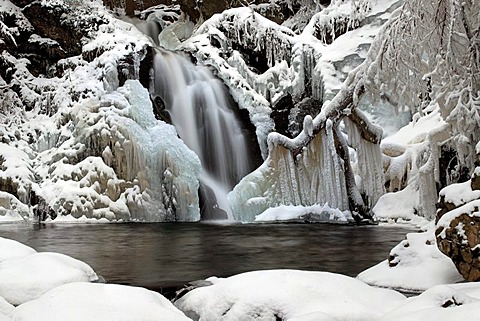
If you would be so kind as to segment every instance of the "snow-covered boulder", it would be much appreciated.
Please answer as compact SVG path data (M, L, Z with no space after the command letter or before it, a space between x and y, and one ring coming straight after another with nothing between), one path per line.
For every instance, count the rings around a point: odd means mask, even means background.
M17 321L97 321L101 320L118 321L185 321L190 320L184 314L174 307L172 303L158 293L141 288L111 284L70 283L49 291L39 298L21 305L15 309L14 318Z
M460 284L438 285L427 290L418 296L409 298L397 308L388 313L379 320L383 321L417 321L430 320L441 321L464 320L477 320L480 312L480 287L478 283Z
M439 249L446 255L450 257L460 273L467 281L480 281L480 237L479 233L480 229L480 190L472 190L473 180L462 183L456 184L452 184L441 190L440 195L440 200L438 206L436 235ZM476 177L479 168L473 173L473 177Z
M268 270L266 271L256 271L237 275L224 279L212 278L208 279L213 285L195 289L176 301L175 305L187 315L195 320L207 320L211 321L222 320L309 320L376 320L406 298L402 295L390 290L373 288L357 280L341 275L323 272L313 272L289 270Z
M56 253L34 253L23 257L10 258L0 262L0 297L4 298L11 304L18 305L31 300L37 299L47 291L63 284L74 282L90 282L98 280L98 277L89 265L85 263L68 256Z
M23 257L36 253L34 249L19 242L13 240L0 237L0 263L8 259L14 258Z
M436 245L433 224L430 227L426 232L407 234L406 239L402 241L391 250L390 255L388 259L360 273L357 277L360 280L374 286L392 288L408 292L421 292L435 285L459 282L463 279L456 270L454 265L450 259L439 251Z
M4 298L0 296L0 321L10 321L12 320L8 317L13 313L14 309L14 306L7 302Z
M27 205L21 202L13 195L7 192L0 191L0 222L13 222L22 221L30 216L30 211Z

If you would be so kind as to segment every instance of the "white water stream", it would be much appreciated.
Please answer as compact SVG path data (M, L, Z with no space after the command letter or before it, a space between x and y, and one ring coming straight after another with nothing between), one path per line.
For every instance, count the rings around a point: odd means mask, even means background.
M203 169L201 181L214 191L219 207L227 212L229 219L233 219L226 195L239 180L249 172L250 168L246 139L236 115L230 108L225 87L206 67L197 66L181 55L159 49L154 58L154 90L153 95L162 98L173 124L182 140L197 154L201 161Z

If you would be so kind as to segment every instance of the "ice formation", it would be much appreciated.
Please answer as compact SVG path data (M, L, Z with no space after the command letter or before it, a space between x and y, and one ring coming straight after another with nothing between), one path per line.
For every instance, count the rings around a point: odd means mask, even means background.
M86 103L74 107L73 120L75 130L73 139L67 140L61 147L67 155L63 155L57 151L45 151L40 157L59 159L50 166L49 180L40 184L45 198L55 212L60 215L70 214L76 217L84 216L114 220L161 221L194 221L199 219L197 190L200 165L197 156L185 146L177 136L175 129L171 126L155 119L147 90L137 81L127 80L124 86L113 92L102 97L101 101ZM68 161L69 157L78 157L82 152L99 156L90 156L75 164Z
M328 7L311 3L301 10L304 14L279 25L257 13L275 4L256 5L224 11L194 28L176 6L153 8L139 14L148 20L144 27L158 26L147 33L170 49L187 51L202 65L208 66L227 86L240 108L247 109L254 126L265 164L240 182L229 197L235 216L241 220L252 221L267 208L283 205L308 206L327 204L342 211L350 210L357 218L370 211L384 191L383 166L388 191L401 190L411 182L419 198L415 210L427 217L432 217L439 174L438 143L445 143L445 124L435 108L422 110L419 122L438 122L436 130L403 144L391 141L378 146L382 134L358 108L372 112L372 100L361 98L364 86L352 87L351 73L367 56L367 51L380 27L400 4L397 0L332 1ZM8 152L0 182L8 187L7 194L1 194L3 219L15 220L12 209L20 208L23 217L38 213L115 220L198 220L198 178L200 170L198 159L186 150L170 126L153 121L152 113L136 107L129 98L142 100L142 106L149 106L147 96L134 98L128 89L132 82L120 89L127 79L140 79L145 86L149 75L141 61L166 59L180 76L173 79L176 87L198 91L192 83L212 78L205 68L197 75L170 54L152 56L150 40L127 23L114 20L96 0L80 6L65 23L80 19L82 25L95 21L82 43L81 55L61 59L48 77L32 77L27 67L28 61L3 53L2 60L8 71L0 83L5 84L13 78L23 89L19 92L1 89L11 105L19 108L4 108L6 113L13 112L12 131L5 123L3 143L15 151ZM218 162L201 154L199 139L179 129L179 135L198 156L206 171L231 163L233 153L240 143L226 143L235 148L218 157ZM290 137L300 134L294 140L272 133L276 125L271 116L284 97L291 97L291 105L286 109ZM216 81L214 90L204 85L204 96L174 94L176 99L191 97L206 106L223 105L218 95L220 84ZM226 168L220 185L231 184L249 171L242 165L235 169ZM181 109L166 107L175 122L186 121L185 128L198 124L199 114L174 116ZM460 135L451 146L463 146L458 156L471 163L473 151ZM19 10L9 2L2 12L15 12L25 31L33 28ZM50 48L57 46L54 40L31 34L29 42ZM14 28L1 26L7 42L17 36ZM211 136L221 138L227 133L239 136L224 125ZM8 175L12 158L22 175ZM53 8L69 7L65 1L41 4ZM159 95L169 106L170 89ZM86 18L76 17L91 9L95 14ZM170 137L162 142L150 138L160 135ZM176 105L190 104L187 99ZM20 118L29 119L20 126ZM30 210L21 204L33 204ZM299 110L308 104L310 110ZM214 115L209 110L202 115Z
M4 88L11 99L6 101L10 105L0 127L2 137L0 182L4 191L1 196L1 220L36 219L54 219L59 216L127 221L196 221L200 219L198 195L200 164L198 158L178 137L174 127L155 119L148 92L137 79L142 79L143 67L140 62L146 57L150 41L131 25L113 18L98 1L78 4L78 11L66 18L65 24L74 23L75 14L90 10L92 14L77 20L88 26L90 20L96 21L95 28L88 29L80 55L59 60L53 75L34 77L27 68L29 61L4 53L1 60L8 68ZM59 1L38 4L48 9L71 10L70 4ZM6 81L17 84L22 91L16 93Z
M359 22L369 15L381 25L397 5L396 1L385 1L375 6L366 6L361 10L351 9L350 4L338 3L332 4L332 9L319 12L313 24L306 26L300 35L283 26L278 25L247 8L231 9L214 16L206 22L186 41L178 48L192 52L199 61L216 69L241 107L249 110L252 122L257 126L257 133L264 157L268 157L263 166L243 180L229 196L234 215L242 221L253 221L255 216L271 206L324 204L344 210L352 209L348 200L353 198L359 204L363 204L362 192L368 206L372 206L383 192L383 178L381 174L381 156L377 140L369 149L368 144L358 143L357 149L360 153L360 176L367 178L359 190L350 171L348 179L344 178L344 160L339 157L331 139L337 126L337 121L330 127L323 123L324 131L313 131L307 116L303 135L310 136L318 134L321 138L313 139L311 147L306 146L304 151L298 150L302 144L293 143L286 149L271 147L280 145L274 135L268 138L268 142L276 142L267 146L267 134L273 129L271 121L265 122L270 113L271 107L287 93L292 95L294 102L298 102L307 97L315 99L319 112L322 102L333 97L341 88L341 84L346 74L363 60L369 43L375 34L375 28L362 28ZM347 21L348 27L336 36L334 43L325 43L315 36L315 31L341 21ZM369 165L368 157L373 157L374 163ZM335 76L331 70L339 70ZM316 156L316 148L322 151ZM354 17L353 11L361 14ZM326 119L315 122L321 124ZM345 58L349 55L356 58Z

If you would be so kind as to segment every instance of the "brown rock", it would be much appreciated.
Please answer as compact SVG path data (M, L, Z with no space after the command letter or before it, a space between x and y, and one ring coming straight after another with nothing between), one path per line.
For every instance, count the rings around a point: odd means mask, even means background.
M477 246L480 242L479 229L480 231L480 217L469 213L464 213L452 220L449 227L445 229L439 228L435 231L438 246L441 252L450 257L461 275L468 281L480 281L480 251Z
M480 190L480 171L475 171L472 176L471 179L471 186L472 190Z

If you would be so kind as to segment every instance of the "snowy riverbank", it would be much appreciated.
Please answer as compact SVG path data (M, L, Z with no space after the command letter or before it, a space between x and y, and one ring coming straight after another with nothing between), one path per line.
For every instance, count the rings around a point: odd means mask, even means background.
M0 238L0 321L25 320L33 321L48 320L83 320L197 320L424 320L428 319L447 320L463 316L480 308L480 285L476 283L437 285L461 280L452 264L445 264L445 260L435 246L428 245L429 234L433 233L431 228L425 232L408 234L407 239L392 250L396 264L382 263L360 274L357 279L333 273L292 270L276 270L256 271L240 274L227 278L212 277L207 280L211 285L192 290L172 304L160 294L142 288L112 284L92 283L98 281L98 276L87 264L61 254L37 252L33 249L16 241ZM417 297L408 298L396 291L367 285L364 281L380 286L414 290L412 284L417 285L417 292L427 290ZM36 266L33 272L31 266Z

